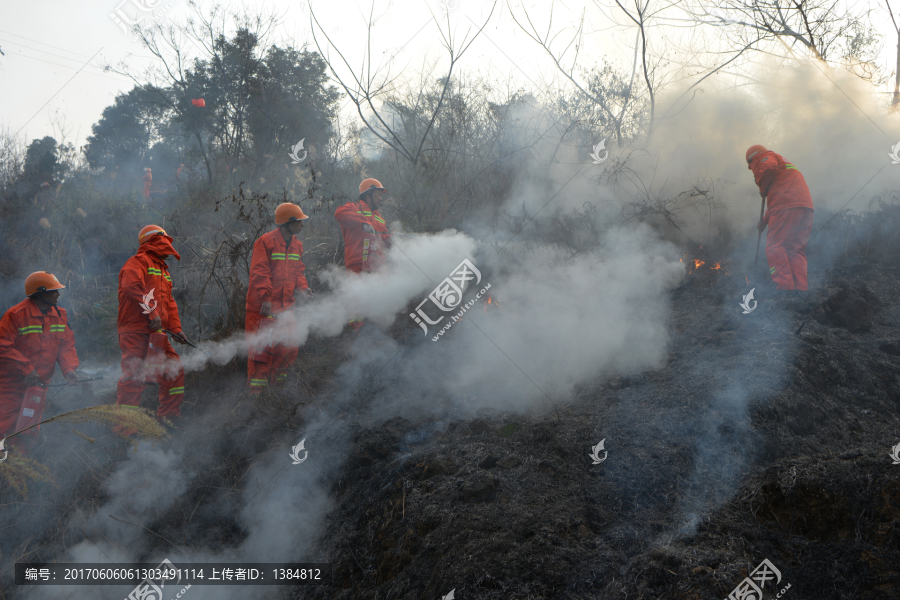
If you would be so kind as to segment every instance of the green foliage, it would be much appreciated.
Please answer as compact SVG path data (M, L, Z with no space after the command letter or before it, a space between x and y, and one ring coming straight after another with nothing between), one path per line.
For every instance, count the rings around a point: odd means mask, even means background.
M51 182L58 179L62 173L62 166L58 160L58 145L56 140L49 135L39 140L35 139L27 148L24 166L24 177L39 185L44 182Z
M118 95L113 105L104 109L100 121L91 128L93 133L88 139L84 152L91 167L112 170L123 165L140 164L149 149L151 140L158 136L158 125L165 111L152 91L135 88L127 93Z
M106 109L88 141L86 155L92 167L138 174L145 165L153 169L155 188L166 188L179 163L187 165L197 172L205 172L207 184L233 184L242 179L250 180L267 179L282 169L289 148L304 138L306 147L325 147L332 134L331 124L336 112L338 92L328 85L325 63L317 53L275 46L263 47L255 34L243 26L230 39L220 34L212 45L210 57L194 61L193 66L184 70L183 79L174 79L166 85L139 87L117 97L114 105ZM191 104L194 99L204 99L205 107L198 107Z

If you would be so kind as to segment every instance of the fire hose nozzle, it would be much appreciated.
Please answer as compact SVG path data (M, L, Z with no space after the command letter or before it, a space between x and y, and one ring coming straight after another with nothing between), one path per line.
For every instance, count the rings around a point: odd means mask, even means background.
M170 331L165 329L161 330L167 334L171 336L180 342L190 346L196 349L198 348L196 346L185 338Z
M79 379L78 384L85 383L104 379L102 375L98 377L96 377L85 379ZM55 387L60 387L69 386L68 382L63 383L51 384L41 384L41 387L48 387L46 388Z

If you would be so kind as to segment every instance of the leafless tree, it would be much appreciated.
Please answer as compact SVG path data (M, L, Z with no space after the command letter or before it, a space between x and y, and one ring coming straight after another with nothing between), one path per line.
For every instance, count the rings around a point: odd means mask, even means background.
M0 189L10 185L21 177L23 173L26 149L24 143L7 126L6 130L0 131Z
M444 103L453 81L454 70L465 53L490 20L494 8L482 24L470 38L468 29L461 40L456 37L451 26L448 13L445 28L434 18L450 63L446 75L439 78L442 88L437 101L424 122L420 123L400 120L407 131L399 131L397 121L390 118L392 107L387 97L394 91L395 78L391 76L389 69L394 57L390 56L386 68L373 65L372 48L372 31L375 22L374 3L367 22L366 54L363 59L363 66L358 72L354 71L349 60L325 31L311 8L310 15L315 45L323 57L329 56L321 45L325 44L336 51L339 61L352 72L349 78L342 76L331 59L325 58L335 79L356 107L359 117L373 135L399 155L414 165L421 159L426 142ZM321 43L319 37L325 38ZM317 37L316 28L320 31Z
M620 145L626 136L624 132L629 129L629 123L642 114L645 102L649 113L644 129L646 134L651 136L656 117L656 95L662 83L658 74L658 68L662 60L659 56L654 56L650 47L650 29L659 21L660 13L678 4L679 0L672 2L655 2L651 0L631 0L633 5L614 0L619 12L625 17L625 25L632 24L635 28L634 60L628 84L621 76L610 77L608 65L588 70L578 68L579 51L583 44L585 17L583 13L572 35L563 44L553 47L559 34L554 32L552 14L555 3L551 5L551 18L546 20L546 27L539 27L527 12L520 18L511 10L513 18L523 31L546 51L561 74L573 84L580 93L603 112ZM643 82L642 89L634 85L639 70ZM606 7L595 1L598 11L603 12Z
M871 79L875 76L872 65L877 38L867 20L869 14L854 12L852 7L844 8L832 0L726 0L719 2L704 2L686 11L698 21L728 28L740 36L740 45L763 51L772 51L768 43L775 42L791 52L799 45L812 57L823 64L843 61L861 69L854 71L863 78Z
M891 17L894 29L897 33L898 38L896 54L896 59L894 89L891 104L892 110L896 110L898 105L900 105L900 28L898 25L888 0L885 0L888 12Z

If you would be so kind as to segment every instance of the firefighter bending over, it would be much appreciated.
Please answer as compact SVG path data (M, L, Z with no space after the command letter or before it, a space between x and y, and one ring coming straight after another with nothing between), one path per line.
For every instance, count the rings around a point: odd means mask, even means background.
M806 248L810 238L814 214L813 204L808 187L800 171L781 156L760 145L754 145L747 150L746 160L758 186L761 197L766 198L767 208L764 217L757 227L761 231L769 227L765 249L772 279L779 290L796 290L803 291L808 290Z

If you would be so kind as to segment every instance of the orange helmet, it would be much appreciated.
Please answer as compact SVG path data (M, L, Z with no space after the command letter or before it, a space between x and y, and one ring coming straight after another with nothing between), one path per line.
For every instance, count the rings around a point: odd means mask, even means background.
M148 225L141 229L139 236L139 243L143 243L153 235L158 234L164 235L171 241L174 239L166 233L161 227L154 225Z
M359 190L359 195L361 198L363 194L370 190L374 189L382 191L386 191L386 190L379 181L373 178L367 178L360 183Z
M290 222L304 220L310 218L302 212L302 210L299 206L292 203L282 203L275 209L275 223L279 226Z
M766 152L767 150L764 146L760 145L753 145L747 150L746 154L746 158L748 165L748 169L750 168L749 165L752 161L752 159L762 153Z
M67 286L62 285L54 275L50 273L42 271L31 273L25 280L25 290L26 296L31 296L36 293L55 290L63 289Z

